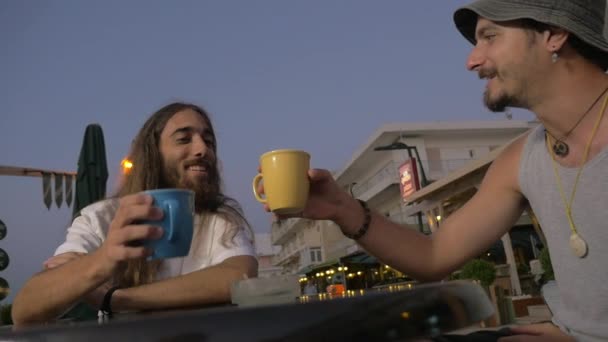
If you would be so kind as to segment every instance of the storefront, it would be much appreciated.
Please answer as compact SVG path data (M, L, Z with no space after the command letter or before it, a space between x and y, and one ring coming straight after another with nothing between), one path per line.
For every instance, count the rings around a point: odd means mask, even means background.
M477 191L489 167L494 160L508 144L506 144L500 148L495 149L483 158L472 162L462 168L435 182L417 191L405 198L406 210L407 215L415 215L420 212L424 214L432 232L442 228L440 223L465 204ZM504 235L499 242L490 248L482 258L489 259L497 264L501 263L507 265L511 291L517 295L522 294L522 288L518 274L518 267L520 272L526 267L530 259L537 257L536 253L544 243L544 238L532 211L527 209L510 232Z
M352 254L319 264L306 267L298 272L301 276L300 280L303 290L310 283L314 284L317 293L327 292L328 285L333 285L340 284L344 285L344 290L354 290L370 288L377 283L383 280L382 266L376 258L364 252L359 251Z

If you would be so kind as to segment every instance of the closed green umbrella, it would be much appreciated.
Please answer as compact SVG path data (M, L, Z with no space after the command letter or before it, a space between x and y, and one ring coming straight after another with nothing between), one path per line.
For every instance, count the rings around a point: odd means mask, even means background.
M75 200L73 210L73 219L80 215L80 210L90 204L100 200L105 197L108 173L105 149L105 142L101 126L97 124L90 124L86 128L82 146L79 156L75 192ZM64 317L76 320L91 320L97 317L95 308L90 307L84 303L79 303L67 313Z
M108 174L104 138L101 126L97 124L90 124L86 128L83 142L79 156L75 192L75 200L73 210L73 217L77 217L81 209L92 203L100 200L105 197Z

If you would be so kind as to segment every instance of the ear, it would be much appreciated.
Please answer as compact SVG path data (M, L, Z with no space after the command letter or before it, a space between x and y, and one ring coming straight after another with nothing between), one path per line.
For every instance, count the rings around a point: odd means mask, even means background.
M563 47L567 41L570 34L569 32L563 29L555 27L552 27L551 29L544 32L543 35L547 50L552 53L560 51Z

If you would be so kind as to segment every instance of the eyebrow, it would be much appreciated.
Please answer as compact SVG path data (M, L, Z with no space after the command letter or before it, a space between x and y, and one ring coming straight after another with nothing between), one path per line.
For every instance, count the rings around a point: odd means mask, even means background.
M485 31L494 30L498 28L498 26L497 25L489 23L490 24L484 24L482 27L477 29L475 33L475 38L476 40L480 37L484 35L487 32Z
M176 129L171 135L172 136L182 133L186 134L186 133L190 134L198 132L199 131L195 128L191 126L184 126L186 127L181 127ZM214 137L211 131L207 128L206 128L202 131L202 135L206 137Z

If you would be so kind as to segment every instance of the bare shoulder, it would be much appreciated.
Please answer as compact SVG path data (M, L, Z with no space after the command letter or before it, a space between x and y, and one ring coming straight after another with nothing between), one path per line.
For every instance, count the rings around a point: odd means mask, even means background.
M493 188L497 187L505 188L521 193L518 179L519 175L520 162L526 141L530 133L529 132L520 136L503 148L490 167L484 180L485 185Z

